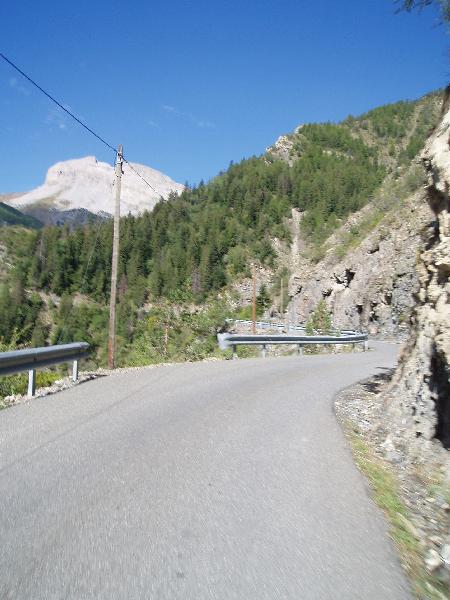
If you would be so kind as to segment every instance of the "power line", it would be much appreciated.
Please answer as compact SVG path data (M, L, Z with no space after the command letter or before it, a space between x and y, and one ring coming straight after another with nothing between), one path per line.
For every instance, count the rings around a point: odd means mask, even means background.
M135 174L143 180L155 193L159 194L155 188L136 170L128 160L123 157L123 160Z
M2 53L0 51L0 57L2 58L11 66L24 77L34 86L42 93L53 102L61 109L65 112L86 130L93 135L106 146L110 149L117 153L117 149L106 141L99 135L84 123L43 88L24 72L15 64Z
M0 57L12 67L49 99L73 119L87 131L104 144L108 148L117 154L117 148L109 143L81 120L77 117L61 103L50 94L22 70L12 61L2 53L0 51ZM124 158L123 160L127 163L131 170L143 180L154 192L158 194L157 190L133 167L129 161Z

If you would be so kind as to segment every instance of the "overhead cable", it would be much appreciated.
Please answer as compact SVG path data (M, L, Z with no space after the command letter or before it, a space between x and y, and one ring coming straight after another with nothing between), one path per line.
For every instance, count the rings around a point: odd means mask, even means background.
M117 154L117 148L113 145L109 143L81 120L77 117L67 108L44 89L21 69L12 61L2 53L0 51L0 57L25 78L35 87L56 105L73 119L86 130L116 154ZM124 162L126 162L132 171L142 179L154 192L158 194L157 190L133 167L129 161L123 158Z

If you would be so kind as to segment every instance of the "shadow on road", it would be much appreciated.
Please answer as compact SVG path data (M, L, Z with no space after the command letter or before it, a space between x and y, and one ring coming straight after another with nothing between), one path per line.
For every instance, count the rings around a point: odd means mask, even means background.
M375 394L379 393L382 387L392 379L395 369L392 368L378 367L378 369L385 371L376 375L370 379L365 381L361 384L364 389L369 392Z

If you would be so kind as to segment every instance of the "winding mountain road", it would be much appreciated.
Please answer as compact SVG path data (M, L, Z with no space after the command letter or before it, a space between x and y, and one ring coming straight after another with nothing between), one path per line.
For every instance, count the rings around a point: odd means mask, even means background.
M333 413L333 396L343 387L395 364L396 346L378 343L373 351L364 353L186 364L121 373L89 382L55 395L13 407L0 413L0 599L39 599L272 600L405 600L412 597L387 534L385 519L372 501L366 483L354 465L349 449Z

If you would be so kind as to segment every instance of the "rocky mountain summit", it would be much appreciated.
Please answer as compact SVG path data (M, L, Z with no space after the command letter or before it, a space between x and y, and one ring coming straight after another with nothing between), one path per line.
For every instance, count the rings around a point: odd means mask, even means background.
M44 184L33 190L23 194L14 194L2 199L9 205L48 223L56 224L54 220L73 220L75 211L83 211L88 214L101 215L111 215L114 211L114 167L91 156L57 163L48 170ZM129 165L125 163L123 169L121 203L121 213L136 215L151 209L162 198L167 198L171 192L179 193L184 189L183 185L177 183L159 171L143 165L131 164L154 189L152 189L130 169Z

